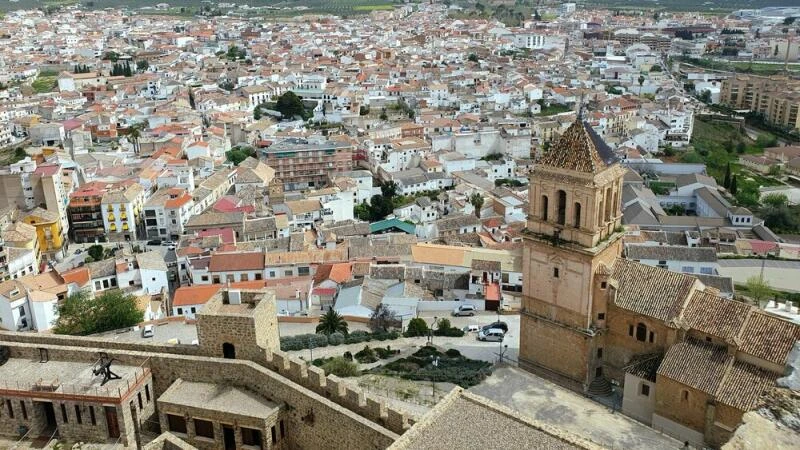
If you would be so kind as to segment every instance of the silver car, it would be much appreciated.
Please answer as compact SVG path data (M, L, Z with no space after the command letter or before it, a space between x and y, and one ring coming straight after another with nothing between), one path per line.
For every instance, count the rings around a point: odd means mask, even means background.
M494 328L485 330L481 330L478 334L477 339L481 341L496 342L502 342L504 337L504 333L502 329Z

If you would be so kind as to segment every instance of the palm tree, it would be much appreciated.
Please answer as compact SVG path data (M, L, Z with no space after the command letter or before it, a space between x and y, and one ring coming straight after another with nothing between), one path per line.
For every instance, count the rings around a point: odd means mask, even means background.
M320 317L320 321L316 329L316 333L321 333L327 335L337 332L347 335L348 333L348 324L339 313L332 309L330 310Z
M639 94L641 97L641 93L644 81L645 81L645 79L644 75L640 75L637 80L639 84L640 88L639 90Z
M138 154L140 149L139 146L139 140L141 137L141 130L145 128L145 124L141 121L130 126L128 131L127 136L133 145L135 154Z
M475 214L477 218L480 218L481 209L484 203L484 198L480 194L476 192L470 196L469 201L473 206L475 210Z

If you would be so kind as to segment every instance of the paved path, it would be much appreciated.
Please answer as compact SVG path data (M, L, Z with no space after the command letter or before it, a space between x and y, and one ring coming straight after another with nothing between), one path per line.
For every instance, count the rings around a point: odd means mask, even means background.
M498 369L481 384L469 389L474 393L487 397L540 421L559 427L613 449L676 450L682 448L682 443L619 413L613 413L606 407L580 395L514 367L504 367Z

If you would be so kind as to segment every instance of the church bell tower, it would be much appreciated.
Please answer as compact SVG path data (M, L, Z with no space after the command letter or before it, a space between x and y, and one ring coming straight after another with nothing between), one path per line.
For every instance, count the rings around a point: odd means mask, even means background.
M619 165L613 151L592 128L579 117L554 144L534 168L530 178L528 222L524 235L523 264L523 291L520 345L520 366L576 390L585 391L596 378L602 378L602 338L600 330L604 328L606 302L604 274L621 252L621 198L624 169Z

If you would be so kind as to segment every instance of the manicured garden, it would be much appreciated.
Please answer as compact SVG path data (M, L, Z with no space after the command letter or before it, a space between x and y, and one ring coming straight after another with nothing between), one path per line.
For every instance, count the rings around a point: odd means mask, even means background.
M478 384L484 379L491 374L492 363L484 361L469 359L460 354L458 350L450 349L443 353L432 346L426 346L421 348L411 356L399 359L383 366L377 367L368 372L371 373L419 381L448 382L467 388Z

